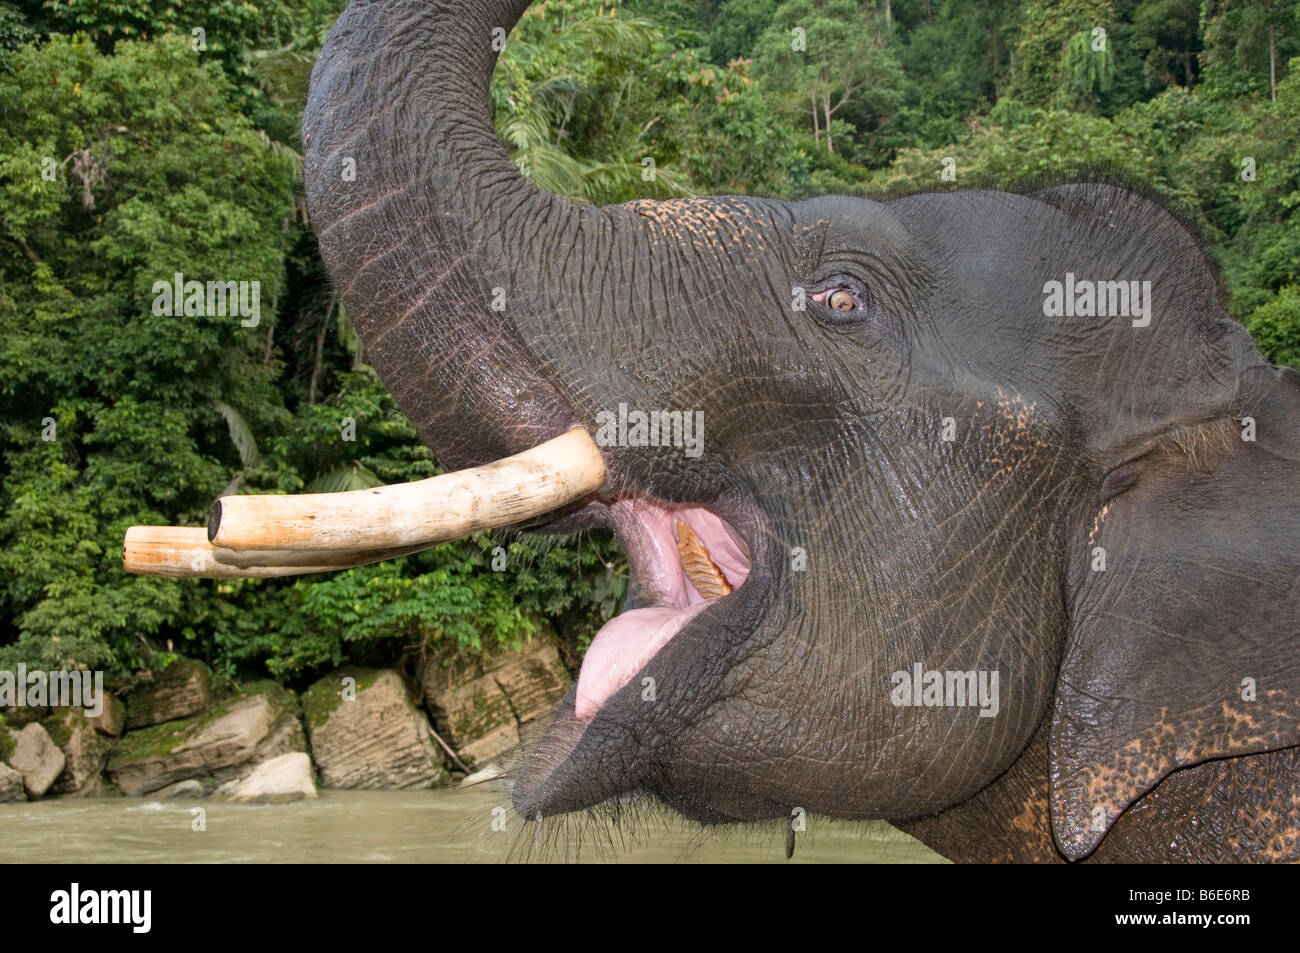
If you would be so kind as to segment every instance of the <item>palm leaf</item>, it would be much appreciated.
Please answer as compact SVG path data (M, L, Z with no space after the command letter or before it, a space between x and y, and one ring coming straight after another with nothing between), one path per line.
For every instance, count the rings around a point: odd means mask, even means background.
M370 469L356 461L352 462L321 475L312 480L304 490L309 493L330 493L366 489L384 485L384 481Z
M252 429L246 420L236 409L222 401L218 401L213 405L226 421L231 439L239 455L242 465L246 469L256 466L260 459L260 452Z

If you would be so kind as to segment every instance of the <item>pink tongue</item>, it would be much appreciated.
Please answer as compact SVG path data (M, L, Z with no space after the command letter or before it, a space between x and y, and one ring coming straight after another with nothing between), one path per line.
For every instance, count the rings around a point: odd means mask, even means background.
M625 612L612 619L601 628L584 657L579 676L575 701L575 715L581 719L590 718L607 699L621 688L688 622L710 603L702 602L688 608L650 607Z

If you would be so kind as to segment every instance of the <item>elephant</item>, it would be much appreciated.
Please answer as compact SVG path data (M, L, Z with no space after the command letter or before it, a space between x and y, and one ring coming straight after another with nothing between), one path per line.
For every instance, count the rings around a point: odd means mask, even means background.
M1110 179L866 198L826 196L791 202L739 196L645 200L600 207L545 193L522 176L495 134L488 87L502 41L525 11L527 0L353 0L335 24L314 67L302 128L308 208L324 262L379 374L436 457L447 467L481 467L581 427L600 445L604 484L526 525L526 531L561 535L612 527L628 555L632 577L626 607L595 636L575 684L513 773L512 804L528 820L645 798L705 826L792 818L885 819L956 862L1300 861L1300 376L1270 364L1225 308L1218 276L1194 230L1154 196Z

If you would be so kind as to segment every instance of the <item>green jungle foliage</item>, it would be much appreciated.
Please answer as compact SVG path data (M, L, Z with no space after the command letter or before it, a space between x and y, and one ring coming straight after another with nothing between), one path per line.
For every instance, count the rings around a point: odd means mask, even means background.
M554 541L491 533L376 566L295 580L183 582L126 575L120 568L122 534L130 524L203 524L210 500L224 492L301 492L361 487L434 475L440 469L379 381L324 274L303 206L298 125L312 63L340 0L187 3L180 0L9 0L0 7L0 665L101 666L120 676L165 663L176 653L205 659L224 675L300 683L339 663L381 664L526 640L549 618L572 662L626 593L627 564L608 533ZM1300 363L1300 59L1300 5L1276 0L640 0L540 0L512 35L492 85L498 130L522 170L545 188L591 203L734 192L792 198L832 192L866 195L1085 174L1103 168L1163 195L1199 226L1224 270L1230 305L1274 362ZM258 319L156 315L154 283L175 275L260 281ZM496 546L505 550L506 572L492 569Z

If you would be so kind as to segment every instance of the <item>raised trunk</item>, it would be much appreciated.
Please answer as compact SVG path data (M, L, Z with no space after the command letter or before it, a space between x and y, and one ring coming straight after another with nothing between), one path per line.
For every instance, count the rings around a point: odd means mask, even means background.
M527 0L461 0L431 4L383 0L351 4L335 24L315 66L303 124L305 178L309 208L325 263L376 368L403 409L446 464L458 467L478 464L543 441L576 422L519 335L510 312L536 306L547 254L558 255L584 219L601 214L539 191L521 175L495 136L488 88L499 47L527 5ZM454 400L448 400L448 382L460 382ZM502 417L519 422L517 427L500 427Z
M653 342L690 342L686 355L710 345L704 337L745 333L711 311L718 300L742 299L755 276L787 259L779 237L792 234L788 208L759 199L721 198L635 202L600 209L546 194L524 179L495 135L488 88L498 46L527 4L524 0L453 0L428 4L382 0L350 5L334 26L315 67L304 122L305 182L323 258L371 359L400 406L444 465L461 469L520 452L582 424L594 429L596 414L624 403L663 408L662 355ZM722 267L743 254L746 270Z

